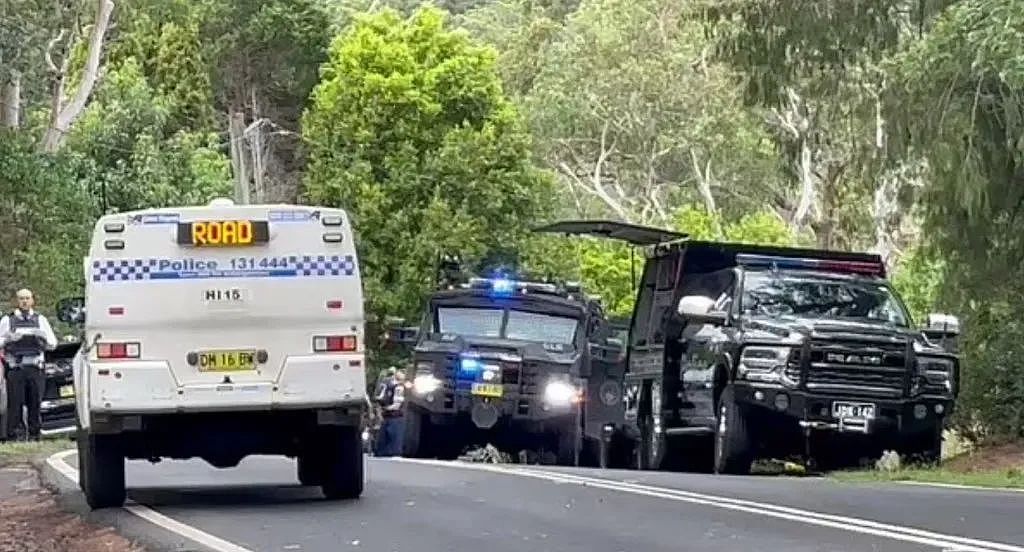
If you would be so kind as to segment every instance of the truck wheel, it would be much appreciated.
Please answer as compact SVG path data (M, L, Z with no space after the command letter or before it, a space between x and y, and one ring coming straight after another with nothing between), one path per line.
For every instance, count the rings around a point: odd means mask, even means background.
M578 466L581 451L581 447L579 431L573 426L569 426L558 431L557 436L557 464L563 466Z
M353 499L361 496L364 486L364 462L360 432L360 428L351 426L332 427L326 433L324 459L325 463L321 485L322 491L326 498L331 500L344 499Z
M937 463L941 460L942 432L941 426L935 427L935 429L923 432L913 436L906 440L908 444L898 451L911 463L928 464L933 464Z
M753 446L746 414L735 401L732 387L727 387L720 396L716 429L714 453L714 473L724 474L743 475L749 474L753 461Z
M322 484L325 465L322 457L312 453L298 455L297 462L297 476L301 485L306 486L318 486Z
M79 447L79 474L80 486L91 509L121 507L126 499L125 474L125 459L116 436L81 434L77 440Z
M428 434L430 427L430 422L426 415L421 411L410 405L404 415L405 421L404 432L402 440L402 456L413 458L424 458L432 456L429 450L429 446L431 439Z
M653 415L647 418L647 422L641 432L642 438L638 448L639 460L638 458L639 469L644 470L661 470L666 448L666 440L663 432L655 432L655 421Z

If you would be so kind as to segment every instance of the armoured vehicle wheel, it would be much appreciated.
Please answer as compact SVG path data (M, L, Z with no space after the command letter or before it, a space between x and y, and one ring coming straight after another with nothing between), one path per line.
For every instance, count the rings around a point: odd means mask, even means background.
M80 486L90 507L94 509L121 507L126 499L125 474L125 459L115 436L83 434L78 435Z
M569 426L560 430L557 435L557 464L564 466L575 466L579 465L582 445L580 431L574 426Z
M305 486L317 486L321 484L323 479L323 472L325 468L323 458L314 454L304 454L297 457L297 476L300 483Z
M718 410L718 418L716 428L714 455L714 473L725 474L744 475L749 474L753 461L753 445L745 413L734 400L734 393L732 387L727 387L723 392L720 399Z
M362 494L364 486L364 460L360 433L357 427L345 426L326 428L324 432L325 440L323 479L321 485L322 491L326 498L331 500L358 498Z
M431 437L428 433L431 427L429 418L421 411L410 405L407 409L404 415L405 423L402 445L402 455L406 457L417 458L423 458L431 456L429 448L431 441Z

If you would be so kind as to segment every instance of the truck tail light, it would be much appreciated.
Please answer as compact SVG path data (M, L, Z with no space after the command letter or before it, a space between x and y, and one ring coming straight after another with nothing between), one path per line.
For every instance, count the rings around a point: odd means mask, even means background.
M313 340L313 348L315 352L346 352L355 351L357 347L357 337L354 335L347 335L343 336L316 336Z
M140 344L137 342L104 342L96 344L97 356L100 359L138 359L140 356Z

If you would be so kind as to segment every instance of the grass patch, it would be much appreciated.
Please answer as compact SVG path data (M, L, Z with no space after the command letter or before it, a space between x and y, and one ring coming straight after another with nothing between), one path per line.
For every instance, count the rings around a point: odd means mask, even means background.
M892 471L852 471L834 472L830 475L837 480L853 482L907 481L964 485L997 488L1017 488L1024 489L1024 470L1018 469L1009 469L996 471L960 472L941 467L935 468L903 468Z
M1024 489L1024 444L1016 443L979 449L953 456L944 460L938 466L894 466L889 469L881 469L833 472L831 477L841 481L856 482L905 481L951 484L995 488L1011 488Z
M74 442L66 438L48 438L33 442L14 442L0 443L0 467L20 463L30 463L34 460L43 457L65 450L74 446Z

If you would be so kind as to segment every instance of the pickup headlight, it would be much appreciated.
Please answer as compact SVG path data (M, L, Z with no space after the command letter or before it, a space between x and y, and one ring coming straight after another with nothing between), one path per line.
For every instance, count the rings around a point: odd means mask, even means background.
M917 356L917 371L919 376L924 378L928 385L945 387L946 391L953 392L953 377L955 366L954 360L949 358L939 357Z
M785 346L748 346L742 350L738 370L739 378L751 381L775 383L779 381L783 374L791 351L791 347Z

